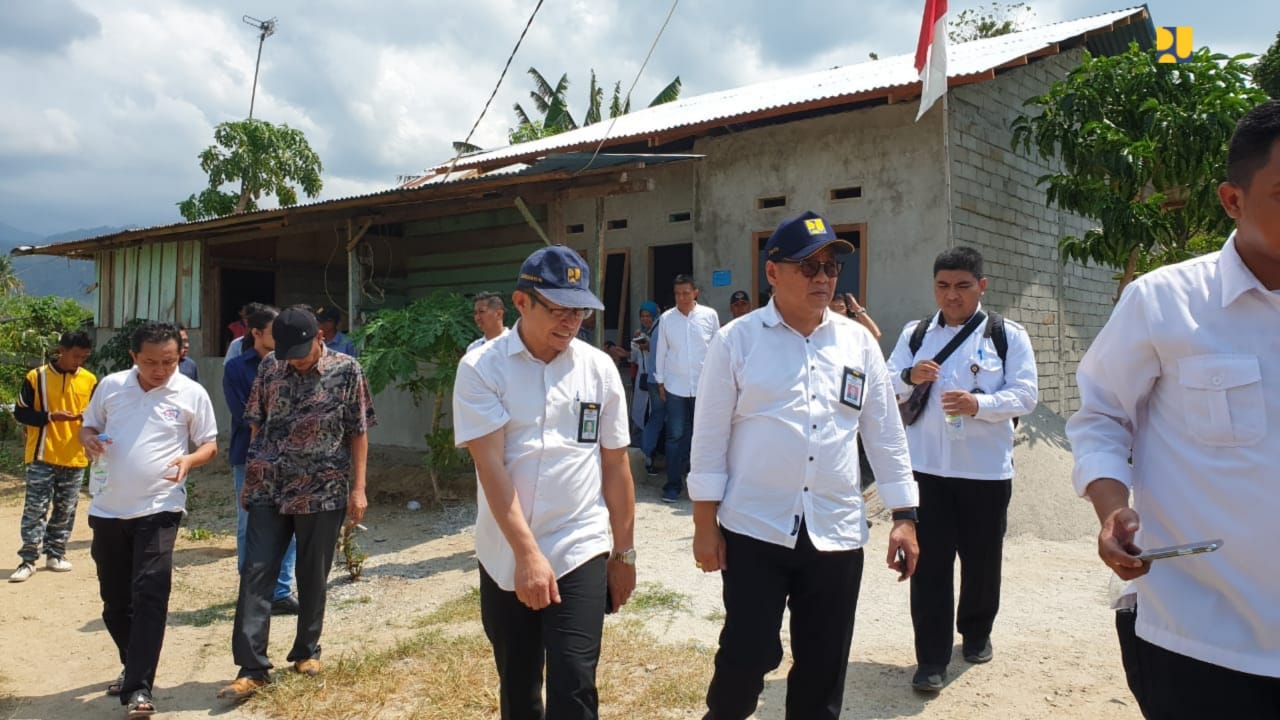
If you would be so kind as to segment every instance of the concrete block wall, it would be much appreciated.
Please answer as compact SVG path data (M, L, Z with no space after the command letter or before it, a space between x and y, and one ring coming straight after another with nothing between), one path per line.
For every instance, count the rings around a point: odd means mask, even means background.
M1080 50L1072 50L1001 74L995 80L956 88L949 94L949 134L952 183L952 242L975 247L983 253L990 284L983 304L1024 326L1032 339L1040 376L1040 403L1064 417L1078 409L1079 395L1075 380L1077 363L1110 314L1116 285L1111 269L1060 262L1057 248L1060 237L1083 234L1092 223L1050 205L1037 179L1055 170L1049 163L1011 151L1011 121L1022 112L1025 99L1044 93L1052 82L1065 76L1080 60Z

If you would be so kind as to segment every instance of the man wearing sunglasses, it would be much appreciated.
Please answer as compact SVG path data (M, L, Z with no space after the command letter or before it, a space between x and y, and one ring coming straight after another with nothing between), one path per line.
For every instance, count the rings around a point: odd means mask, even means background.
M829 310L841 265L835 256L853 251L818 215L808 212L780 224L765 246L765 271L774 292L771 302L720 329L711 343L699 384L688 491L694 503L694 560L704 572L722 571L725 623L707 697L708 719L743 720L755 711L765 675L780 664L783 652L778 633L785 608L790 607L793 665L788 675L786 718L835 720L840 714L868 532L861 497L856 433L861 432L884 505L895 510L886 561L904 580L913 573L917 557L914 520L917 492L890 376L878 346L864 327Z
M494 339L484 353L468 353L458 366L453 401L455 441L470 452L476 467L479 490L475 539L479 563L482 624L493 648L500 681L501 717L588 720L599 718L595 681L604 615L625 605L635 587L634 492L627 451L630 440L623 381L609 356L575 337L584 318L604 306L590 290L589 266L574 251L559 245L536 250L522 265L512 300L521 318L507 334ZM542 698L544 664L547 678L545 710Z

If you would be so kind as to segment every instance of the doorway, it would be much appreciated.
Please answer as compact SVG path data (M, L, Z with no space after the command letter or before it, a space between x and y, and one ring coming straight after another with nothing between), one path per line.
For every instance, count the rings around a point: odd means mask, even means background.
M673 280L678 274L693 275L693 247L692 243L668 245L650 247L650 297L664 310L674 306L674 293ZM695 277L699 282L703 280Z
M629 283L630 273L629 250L615 250L607 253L605 257L603 293L602 300L605 306L603 321L604 334L603 339L628 348L631 334L631 321L629 303L630 288Z
M219 338L218 353L224 352L232 339L232 333L228 326L239 318L239 311L246 303L255 302L276 305L276 276L274 272L224 268L219 272L219 310L216 336Z

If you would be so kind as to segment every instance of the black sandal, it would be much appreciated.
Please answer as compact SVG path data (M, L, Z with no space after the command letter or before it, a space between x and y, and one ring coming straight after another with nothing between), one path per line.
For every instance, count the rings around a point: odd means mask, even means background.
M132 695L127 706L128 712L127 717L131 720L150 717L156 713L156 708L151 696L147 690L137 690Z
M107 686L106 693L109 696L118 696L122 694L125 675L124 671L122 670L116 680Z

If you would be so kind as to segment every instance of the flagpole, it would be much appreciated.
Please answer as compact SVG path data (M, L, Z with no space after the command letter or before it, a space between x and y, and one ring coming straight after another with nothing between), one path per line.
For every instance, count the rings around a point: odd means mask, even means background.
M949 127L949 87L944 90L941 100L942 122L942 134L944 161L944 183L946 202L947 248L955 247L955 241L953 219L953 210L955 199L952 193L952 165L951 161Z

